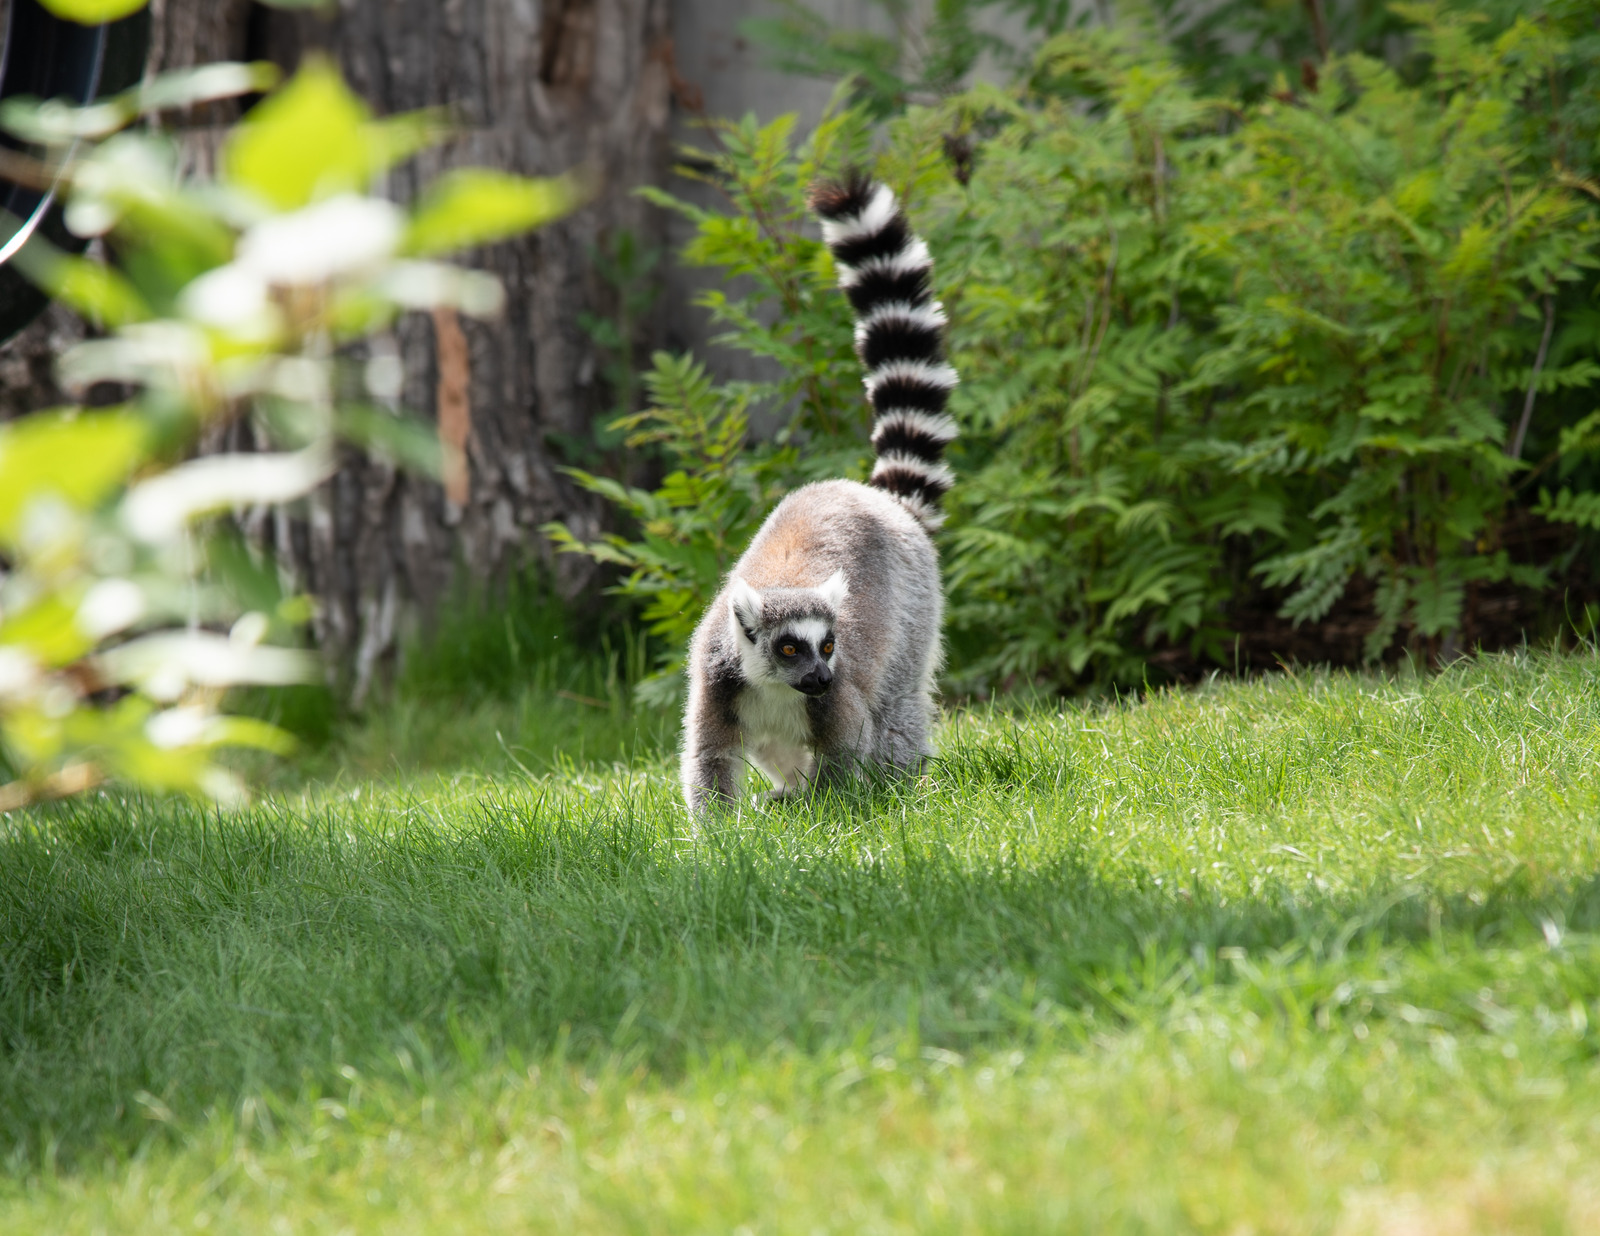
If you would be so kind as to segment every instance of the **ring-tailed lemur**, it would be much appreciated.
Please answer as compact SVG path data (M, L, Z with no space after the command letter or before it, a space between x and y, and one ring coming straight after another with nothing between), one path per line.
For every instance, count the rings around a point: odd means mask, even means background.
M944 410L957 373L942 357L943 310L932 298L930 256L887 187L857 176L813 187L811 199L857 319L856 343L874 416L872 439L877 458L868 484L837 480L809 484L786 497L766 520L706 613L692 642L681 773L690 812L736 797L737 776L747 761L766 773L780 793L844 775L869 762L911 769L931 753L932 694L941 660L942 593L937 556L929 534L944 520L938 503L953 481L941 457L958 430Z

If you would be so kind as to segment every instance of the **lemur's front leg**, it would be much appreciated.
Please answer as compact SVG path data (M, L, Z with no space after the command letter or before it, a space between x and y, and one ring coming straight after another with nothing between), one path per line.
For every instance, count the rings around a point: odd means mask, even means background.
M810 782L813 792L843 788L860 776L864 767L873 757L874 723L871 712L860 690L850 682L837 684L826 696L808 701L808 711L816 765Z

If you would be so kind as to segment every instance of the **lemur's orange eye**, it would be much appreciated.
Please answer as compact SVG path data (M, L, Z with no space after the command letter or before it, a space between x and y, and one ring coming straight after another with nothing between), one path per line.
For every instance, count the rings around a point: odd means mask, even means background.
M833 654L834 645L832 641L829 641L824 644L822 651L825 656L829 656Z
M782 646L782 652L784 656L791 657L796 654L796 647L792 644L786 644Z

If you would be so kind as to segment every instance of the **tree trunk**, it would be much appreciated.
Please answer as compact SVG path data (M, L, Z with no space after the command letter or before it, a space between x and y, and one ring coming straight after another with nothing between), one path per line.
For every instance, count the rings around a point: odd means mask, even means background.
M318 603L317 638L360 702L396 642L399 617L439 596L462 565L478 580L494 581L539 555L549 564L561 590L571 596L589 583L592 567L570 555L552 563L538 526L554 518L597 529L596 506L559 473L559 440L586 440L603 405L595 346L578 324L582 311L603 312L609 294L595 276L590 253L606 236L628 228L647 240L659 236L663 222L628 191L642 183L659 183L665 170L671 79L667 0L348 0L329 21L258 9L247 24L252 47L291 69L307 48L324 47L339 61L352 87L380 114L425 107L446 107L460 127L455 139L394 172L388 190L403 201L451 166L474 164L530 174L553 174L585 163L598 174L602 190L594 203L554 227L476 255L473 263L498 275L508 294L503 318L489 324L413 315L401 322L396 340L405 369L402 403L436 419L445 437L464 439L468 474L441 485L369 459L355 459L315 497L304 527L281 528L269 540Z
M585 165L598 175L596 201L553 227L472 255L470 262L499 276L507 294L504 315L489 324L408 314L393 337L406 373L400 402L464 443L468 472L440 484L353 451L338 475L297 512L255 512L243 520L248 536L276 559L281 576L316 599L314 630L334 683L360 704L393 656L408 614L425 615L462 569L486 584L542 559L563 593L573 597L591 583L592 565L570 555L555 561L537 527L552 519L568 520L591 537L598 529L598 507L559 473L560 442L589 441L594 418L607 407L595 345L579 325L582 312L606 314L614 293L594 275L593 248L626 228L647 244L660 243L664 220L629 191L641 183L660 183L665 172L672 77L668 0L347 0L326 20L234 0L153 0L151 72L222 59L270 58L291 71L309 49L326 49L378 115L422 107L446 107L459 126L455 138L391 173L386 191L402 202L454 165L477 165L542 176ZM0 371L37 378L72 328L55 311L0 352ZM184 144L193 163L209 164L228 113L191 117ZM250 425L238 423L224 438L234 448L254 446ZM25 402L41 407L58 396L41 382Z

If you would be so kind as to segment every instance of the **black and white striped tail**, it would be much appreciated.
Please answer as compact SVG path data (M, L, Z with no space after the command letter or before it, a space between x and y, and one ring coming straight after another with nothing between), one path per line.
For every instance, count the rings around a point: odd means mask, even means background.
M856 350L866 370L865 383L874 412L873 446L878 457L869 482L897 496L931 531L945 520L939 501L952 485L953 476L943 461L944 448L959 432L945 408L958 374L943 358L944 311L931 295L931 259L926 244L912 232L906 216L888 187L856 173L843 182L821 182L811 190L811 205L821 219L824 238L835 259L841 284L857 316Z

